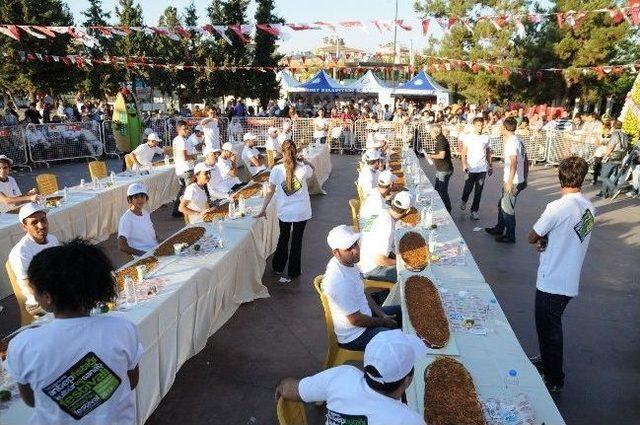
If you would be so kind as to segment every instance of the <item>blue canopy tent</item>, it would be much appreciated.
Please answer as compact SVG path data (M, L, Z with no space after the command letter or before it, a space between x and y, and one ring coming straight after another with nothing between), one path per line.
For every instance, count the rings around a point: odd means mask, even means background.
M355 91L349 87L342 85L332 78L323 70L321 70L315 75L295 88L295 93L352 93Z
M279 73L281 86L285 92L296 92L297 88L301 84L288 70L284 70Z
M399 85L399 86L392 91L392 96L412 96L435 97L437 102L448 106L451 100L451 92L437 83L427 74L422 69L420 72L408 81Z

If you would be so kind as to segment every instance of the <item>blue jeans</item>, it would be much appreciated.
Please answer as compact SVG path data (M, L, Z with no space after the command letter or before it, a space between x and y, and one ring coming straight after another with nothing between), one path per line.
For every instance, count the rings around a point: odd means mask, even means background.
M484 184L487 172L469 172L466 176L463 192L461 199L465 204L468 200L472 190L474 191L473 201L471 207L471 212L478 212Z
M436 179L435 184L435 189L438 193L443 201L447 211L451 212L451 204L448 192L449 181L453 172L454 171L437 171L435 175Z
M380 281L393 282L393 283L397 282L397 271L396 266L377 266L372 270L366 273L362 274L365 279L375 280Z
M364 351L368 343L374 336L383 331L391 330L390 328L382 327L377 327L373 328L368 328L357 338L345 344L339 344L340 347L356 351ZM386 306L381 308L387 315L391 316L395 315L395 319L401 329L402 325L402 315L400 306L397 305L393 306Z
M503 188L501 197L498 202L498 223L494 228L500 232L504 232L504 236L512 240L515 240L515 229L516 225L515 208L517 197L521 190L525 189L526 185L524 182L516 185L514 189L509 193L505 193Z

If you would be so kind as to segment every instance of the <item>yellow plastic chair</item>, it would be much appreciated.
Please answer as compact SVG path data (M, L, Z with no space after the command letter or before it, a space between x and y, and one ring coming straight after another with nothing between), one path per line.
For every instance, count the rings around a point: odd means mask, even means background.
M101 179L107 177L107 167L105 161L92 161L88 163L89 173L92 180L95 179Z
M281 397L278 399L277 406L277 416L279 425L308 425L303 403L296 401L288 401Z
M26 308L25 301L26 303L26 298L22 291L21 287L18 284L17 279L9 261L5 262L5 266L11 285L19 307L21 323L21 327L27 325L33 322L34 318L31 314L29 314Z
M357 191L358 199L362 204L364 201L364 194L361 188L357 182L355 182L356 189Z
M351 211L352 221L352 225L355 232L359 232L360 231L359 224L360 202L358 199L351 199L349 200L349 204Z
M44 196L49 195L58 191L58 187L57 178L55 174L45 173L47 174L40 174L36 176L36 183L37 189L40 194Z
M127 170L131 170L133 167L135 163L135 161L132 153L129 153L124 156L125 163L126 167Z

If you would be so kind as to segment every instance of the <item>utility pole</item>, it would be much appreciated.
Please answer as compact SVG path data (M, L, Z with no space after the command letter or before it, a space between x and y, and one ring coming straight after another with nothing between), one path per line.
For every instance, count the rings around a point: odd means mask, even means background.
M398 9L398 0L396 0L395 3L395 8L394 29L393 50L393 65L397 64L397 31ZM395 72L394 70L394 74L395 76Z

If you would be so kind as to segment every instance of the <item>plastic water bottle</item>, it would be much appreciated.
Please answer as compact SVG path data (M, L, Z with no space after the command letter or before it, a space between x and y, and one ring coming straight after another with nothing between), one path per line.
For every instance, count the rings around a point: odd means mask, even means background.
M238 209L240 214L245 214L246 212L245 200L244 196L240 195L238 201Z
M519 387L519 378L518 373L516 369L510 369L507 374L505 378L505 386L508 391L511 392L517 391Z
M113 185L115 185L116 175L114 171L112 170L110 173L110 183Z
M137 296L133 279L129 276L125 276L124 283L125 301L129 304L136 304L138 300L137 301Z
M235 215L235 203L233 199L229 199L228 214L229 218L233 218Z
M224 248L224 240L225 238L223 225L221 221L220 220L216 220L215 226L217 234L218 234L218 245L220 248Z
M69 189L65 186L63 190L63 198L64 202L67 202L69 199Z
M164 158L164 163L166 166L170 165L170 157L167 155L165 155Z
M435 255L437 240L437 235L436 231L431 231L428 239L429 251L432 256Z
M84 179L80 179L80 188L83 189L84 189L85 185L85 181Z

